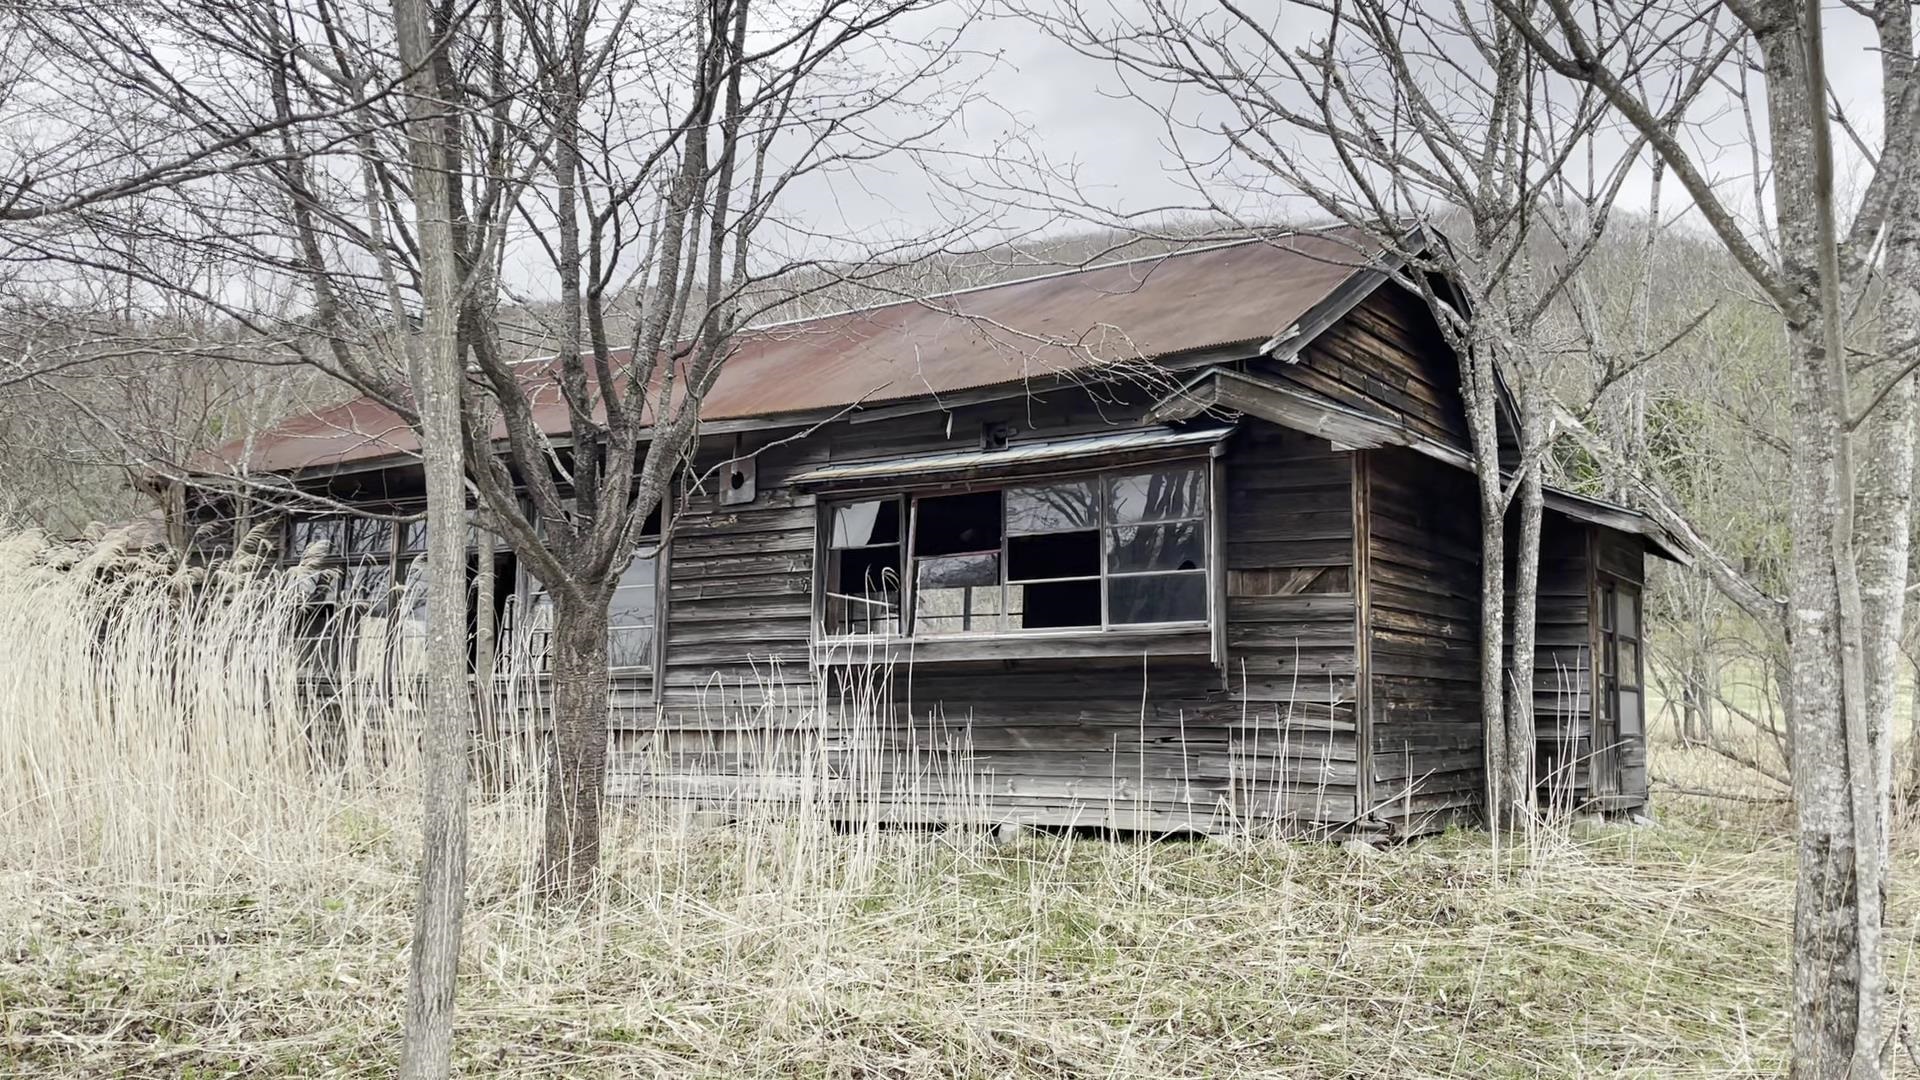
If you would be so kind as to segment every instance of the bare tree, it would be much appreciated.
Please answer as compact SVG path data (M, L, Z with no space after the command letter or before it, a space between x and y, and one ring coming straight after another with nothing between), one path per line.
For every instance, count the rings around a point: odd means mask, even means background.
M416 349L432 349L441 284L459 308L455 340L468 492L551 601L554 740L548 760L546 837L537 878L554 894L578 894L596 871L607 747L608 599L621 575L699 435L700 403L723 369L740 329L780 304L923 257L974 221L906 235L796 212L796 195L883 156L912 161L970 94L953 41L969 15L964 5L923 0L827 0L795 6L739 0L586 0L558 7L509 3L431 6L425 59L410 63L373 13L329 0L308 8L256 3L49 12L40 27L45 49L84 39L69 56L138 90L149 82L191 91L141 98L182 130L271 130L240 142L231 168L175 185L139 218L102 219L87 238L41 237L27 244L35 257L127 278L225 317L257 359L314 365L387 407L431 446L425 396L411 369ZM454 254L452 284L437 281L418 141L421 64L432 71ZM165 256L189 250L225 276L165 273ZM197 62L189 73L137 42L172 38ZM104 253L93 237L137 233L145 242ZM404 99L373 91L405 83ZM546 419L556 398L563 432Z
M409 1080L447 1077L451 1068L454 1006L465 896L468 837L467 770L472 718L467 690L465 441L462 430L463 357L459 339L464 305L454 206L454 126L444 121L451 106L435 41L435 25L426 0L393 0L392 17L399 62L406 73L407 135L420 283L421 331L405 336L409 380L417 413L427 499L427 728L422 743L424 762L423 852L418 906L412 944L400 1073Z
M1916 142L1920 142L1920 91L1912 78L1915 45L1909 4L1884 2L1866 11L1877 32L1882 81L1882 141L1852 220L1843 224L1833 194L1832 109L1819 4L1787 0L1726 5L1739 21L1722 38L1759 56L1774 233L1761 242L1670 125L1648 108L1628 74L1652 64L1677 62L1704 68L1702 55L1721 55L1712 30L1689 24L1655 41L1645 35L1661 16L1613 4L1592 12L1558 0L1536 5L1494 0L1509 22L1556 71L1595 87L1653 146L1727 249L1779 312L1791 347L1791 542L1788 700L1800 867L1794 942L1794 1075L1810 1077L1879 1076L1889 1046L1884 1029L1881 929L1891 771L1892 711L1907 570L1913 441L1911 349L1920 329L1914 262ZM1879 290L1877 347L1863 344L1873 382L1854 394L1847 339L1869 340L1847 311L1871 284ZM1734 71L1729 84L1744 88L1744 71Z

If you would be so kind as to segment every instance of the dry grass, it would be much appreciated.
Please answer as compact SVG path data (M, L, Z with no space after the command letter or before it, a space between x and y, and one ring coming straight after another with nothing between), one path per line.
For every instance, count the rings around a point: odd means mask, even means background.
M977 832L837 831L796 805L725 828L693 828L647 805L618 817L605 884L584 909L543 910L524 889L532 832L525 807L508 800L479 807L458 1064L467 1076L1169 1077L1768 1076L1782 1072L1791 854L1779 805L1668 798L1658 826L1583 825L1493 858L1482 835L1458 834L1362 856L1324 843L1133 843L1041 836L998 847ZM46 553L21 538L0 544L0 611L63 600L69 632L55 619L0 618L0 647L13 661L0 706L0 1074L40 1076L388 1076L394 1067L418 828L405 767L316 771L303 755L246 734L248 714L298 726L304 709L268 695L226 706L217 686L258 685L282 664L271 628L277 585L231 586L252 630L231 625L219 662L125 634L112 610L147 612L124 590L106 607L83 576L46 568ZM1911 984L1915 856L1903 851L1896 872L1896 977ZM1724 767L1701 752L1657 747L1656 772L1683 778ZM64 661L51 649L118 627L116 646ZM408 718L398 707L354 736L374 749Z

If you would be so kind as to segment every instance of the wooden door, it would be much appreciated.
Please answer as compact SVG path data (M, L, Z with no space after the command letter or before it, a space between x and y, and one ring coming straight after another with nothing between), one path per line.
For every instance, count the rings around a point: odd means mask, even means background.
M1643 622L1641 591L1639 585L1603 575L1598 588L1599 624L1595 710L1593 796L1603 799L1624 794L1632 789L1623 773L1644 763L1645 723Z

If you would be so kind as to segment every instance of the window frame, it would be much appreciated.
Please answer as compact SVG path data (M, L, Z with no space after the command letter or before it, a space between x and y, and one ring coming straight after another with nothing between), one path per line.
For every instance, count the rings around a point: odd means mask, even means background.
M668 569L672 496L671 491L657 506L660 523L656 531L642 533L621 574L623 579L634 559L650 539L654 545L651 613L652 623L646 658L639 664L615 664L613 639L617 631L644 628L637 624L616 624L612 612L612 592L609 597L608 628L608 671L611 678L658 683L663 679L665 652L663 637L666 631L669 575ZM548 607L545 624L533 623L522 629L502 626L500 648L520 647L515 643L523 638L531 674L539 678L551 678L551 611ZM524 561L518 561L513 618L533 620L536 614L536 602L547 594ZM613 592L636 587L616 583ZM562 503L570 507L573 501L570 495ZM534 523L537 531L542 526L536 515Z
M1606 722L1611 743L1616 747L1630 738L1645 740L1646 733L1644 589L1639 584L1609 575L1601 575L1597 588L1599 607L1596 629L1600 642L1599 692L1595 702L1603 709L1599 717ZM1623 731L1622 692L1638 694L1638 730L1630 736ZM1633 616L1633 634L1624 633L1620 623L1618 603L1629 597ZM1632 672L1624 670L1621 663L1623 642L1631 644L1633 652Z
M902 639L907 625L906 599L910 591L908 579L912 566L913 535L911 513L914 498L910 492L879 492L816 501L816 519L815 572L813 576L813 623L815 639L852 642ZM896 549L900 584L900 598L894 613L895 633L826 633L831 612L834 595L851 596L832 592L835 552L851 550L876 550L889 547ZM898 526L896 538L888 543L834 547L835 510L860 503L889 501L898 505Z
M304 563L307 551L320 537L311 537L296 546L296 536L303 526L326 526L331 535L326 552L311 562L317 571L316 594L302 603L302 624L294 634L305 678L340 679L345 658L339 650L349 647L365 648L364 627L369 618L387 620L379 631L389 648L404 647L412 608L406 604L408 578L419 555L410 548L410 536L424 529L423 523L392 520L414 512L405 503L366 506L364 514L340 510L284 513L279 523L279 562L289 567ZM370 571L380 573L385 586L363 595L354 583L357 576ZM356 535L363 529L384 537L382 544L356 549ZM352 641L342 635L341 624L350 620L354 625ZM356 655L354 670L359 671L362 653Z
M959 485L903 484L822 492L816 501L815 571L813 575L814 642L821 647L880 644L912 645L917 649L951 644L964 653L964 643L1106 639L1129 636L1205 634L1208 642L1200 654L1217 656L1223 614L1224 550L1222 513L1224 476L1217 454L1056 470L1032 475L985 478ZM1079 626L1025 628L1002 625L994 629L929 634L919 629L920 560L949 557L916 555L922 500L973 492L1001 493L998 559L1000 601L998 619L1009 620L1013 587L1053 582L1094 581L1099 587L1100 622ZM830 583L834 511L851 504L896 499L901 507L901 535L895 545L900 553L901 595L897 625L891 633L836 632L829 628ZM1013 581L1010 545L1017 538L1008 521L1007 491L1067 484L1089 481L1095 492L1092 528L1021 532L1019 537L1092 531L1097 545L1098 568L1096 574ZM1197 618L1154 622L1114 622L1110 590L1115 580L1193 576L1203 582L1204 611ZM1202 565L1191 569L1113 570L1111 547L1120 529L1196 524ZM1188 512L1178 517L1128 522L1113 521L1109 505L1115 479L1168 471L1191 472L1197 485Z

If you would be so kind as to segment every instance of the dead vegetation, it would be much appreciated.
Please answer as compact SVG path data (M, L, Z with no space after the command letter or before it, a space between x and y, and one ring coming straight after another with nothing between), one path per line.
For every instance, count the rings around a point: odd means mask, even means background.
M1793 860L1788 809L1774 802L1666 795L1657 826L1580 823L1494 854L1483 834L1461 833L1365 855L1325 843L1141 841L1031 835L1003 845L977 829L937 833L836 826L803 797L723 827L696 825L666 806L638 803L615 818L606 873L580 910L543 907L531 887L535 809L511 797L478 806L456 1069L466 1076L1201 1077L1775 1076L1785 1069ZM183 588L176 575L103 548L75 561L18 536L0 545L0 644L10 661L0 706L0 1075L386 1077L395 1068L419 843L416 781L404 752L405 700L331 744L332 765L260 733L312 722L269 691L288 669L274 622L298 583L251 577L174 625L167 650L116 615ZM1724 756L1660 744L1654 774L1672 785L1739 794ZM1903 846L1892 878L1895 987L1912 984L1915 852Z

